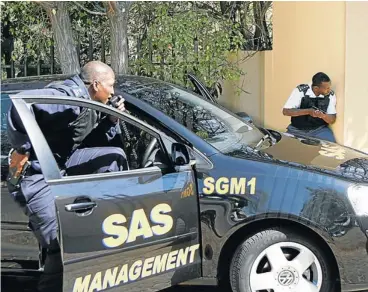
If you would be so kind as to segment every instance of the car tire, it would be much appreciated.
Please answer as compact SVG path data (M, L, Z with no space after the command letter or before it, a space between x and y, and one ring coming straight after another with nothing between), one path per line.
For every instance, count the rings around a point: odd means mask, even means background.
M335 286L336 280L334 273L328 257L318 245L310 237L301 235L294 231L286 229L267 229L253 235L245 240L237 249L235 252L230 265L230 282L233 292L264 292L271 291L276 292L280 291L301 292L336 292Z

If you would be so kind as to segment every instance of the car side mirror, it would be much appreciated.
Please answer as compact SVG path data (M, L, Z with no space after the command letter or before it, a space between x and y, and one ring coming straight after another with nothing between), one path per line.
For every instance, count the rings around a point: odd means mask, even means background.
M174 165L174 166L178 166L191 165L195 162L194 157L191 156L190 151L186 145L179 143L173 143L172 145L171 158Z

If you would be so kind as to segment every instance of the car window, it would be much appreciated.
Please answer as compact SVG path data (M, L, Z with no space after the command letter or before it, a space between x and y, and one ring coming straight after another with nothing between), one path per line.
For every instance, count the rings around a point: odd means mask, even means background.
M220 151L225 153L233 151L243 145L253 145L257 143L263 135L258 129L246 123L239 118L218 106L201 98L195 94L172 84L161 82L148 82L144 83L127 79L121 79L118 84L119 88L132 95L148 103L152 106L169 116L202 138Z
M126 156L128 162L129 170L132 170L156 166L162 169L166 168L168 164L167 156L159 140L151 147L152 141L157 138L157 134L151 133L140 127L127 121L119 121L119 129L114 137L115 130L110 131L112 124L109 120L110 116L104 113L95 111L82 106L71 106L63 104L40 104L32 105L33 111L41 131L45 138L63 175L72 176L79 176L78 171L74 171L77 167L67 168L67 158L74 151L73 146L75 143L79 143L78 149L82 149L96 147L117 147L123 150ZM74 128L64 125L73 125L77 115L95 121L94 127L90 134L84 137L79 141L73 138ZM88 117L87 111L96 113ZM88 171L80 174L94 174ZM86 127L82 121L81 127ZM143 157L147 157L144 161ZM87 170L83 167L83 171ZM92 154L87 153L87 156Z

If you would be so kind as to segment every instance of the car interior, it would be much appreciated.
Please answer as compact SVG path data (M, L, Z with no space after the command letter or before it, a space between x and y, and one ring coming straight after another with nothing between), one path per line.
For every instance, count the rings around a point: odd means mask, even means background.
M157 138L136 126L131 124L126 121L120 121L120 125L121 133L117 134L112 142L113 145L123 149L127 156L129 167L131 170L156 166L163 170L167 169L169 166L169 162L165 153ZM131 115L138 117L137 113L130 111Z

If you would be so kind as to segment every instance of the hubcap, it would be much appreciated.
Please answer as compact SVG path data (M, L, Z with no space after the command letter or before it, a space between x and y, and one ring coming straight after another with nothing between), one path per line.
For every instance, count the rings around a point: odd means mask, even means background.
M278 273L278 275L277 279L280 285L285 286L292 286L297 284L299 279L299 276L296 270L290 267L284 267L286 268L282 268L281 272Z
M271 291L276 292L319 292L322 285L322 269L319 261L312 251L300 244L292 242L280 242L272 245L265 249L256 259L251 269L250 284L252 292L267 292Z

